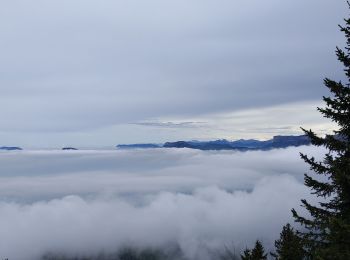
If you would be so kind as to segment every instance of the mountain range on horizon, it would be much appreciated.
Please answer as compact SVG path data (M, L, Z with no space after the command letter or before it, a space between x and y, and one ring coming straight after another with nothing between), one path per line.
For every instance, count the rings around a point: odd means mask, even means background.
M212 141L184 141L166 142L162 144L149 143L133 144L120 144L116 146L119 149L138 149L161 148L186 148L202 150L238 150L242 151L253 150L269 150L279 148L285 148L293 146L295 147L305 145L310 145L310 141L308 137L304 135L294 136L280 136L275 136L271 139L263 141L254 139L242 139L231 141L225 139L221 139Z
M271 139L262 141L255 139L242 139L231 141L225 139L221 139L209 141L200 141L196 140L186 141L180 141L160 143L147 143L125 144L120 144L115 147L118 149L140 149L163 148L187 148L201 150L238 150L242 151L253 150L269 150L279 148L285 148L293 146L309 145L311 143L308 137L304 135L294 136L285 136L279 135L274 137ZM1 146L0 150L10 151L23 150L23 148L15 146ZM70 147L64 147L60 150L78 150L78 148Z

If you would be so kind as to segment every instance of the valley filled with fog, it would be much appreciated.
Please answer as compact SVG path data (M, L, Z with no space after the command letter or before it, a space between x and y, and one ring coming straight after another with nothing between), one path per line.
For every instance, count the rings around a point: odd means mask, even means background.
M303 185L303 174L308 171L308 166L299 158L299 151L319 158L325 153L320 149L308 146L293 148L245 152L227 151L218 152L186 149L149 149L96 151L92 150L80 151L21 151L1 152L0 161L0 232L2 239L0 246L0 258L19 259L36 259L48 252L57 252L69 255L92 255L101 252L112 252L124 246L163 248L173 245L177 245L187 259L207 259L211 253L226 246L232 246L239 250L253 244L259 238L269 250L272 246L283 225L289 222L293 223L290 210L299 207L301 197L313 201L308 189Z

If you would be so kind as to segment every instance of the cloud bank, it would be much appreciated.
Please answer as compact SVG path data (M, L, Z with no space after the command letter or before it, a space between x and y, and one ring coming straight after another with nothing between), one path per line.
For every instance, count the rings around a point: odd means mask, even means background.
M0 159L0 197L0 233L5 238L0 245L1 257L12 259L37 259L42 254L49 251L83 255L95 254L102 251L111 252L127 244L143 247L164 247L172 243L176 243L188 259L207 259L208 253L232 244L239 248L249 246L259 237L269 249L277 237L283 224L291 220L290 208L299 206L301 197L313 200L302 183L302 175L307 169L297 154L300 150L320 157L324 151L315 150L311 147L301 147L263 152L206 152L183 149L168 149L117 151L47 151L2 153Z

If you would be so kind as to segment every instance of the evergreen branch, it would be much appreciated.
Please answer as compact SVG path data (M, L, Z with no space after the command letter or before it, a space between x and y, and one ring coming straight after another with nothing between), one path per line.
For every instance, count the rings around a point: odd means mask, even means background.
M301 127L302 131L309 137L312 144L316 146L321 146L325 145L325 142L323 138L317 136L311 129L309 130L307 130Z
M315 194L319 197L327 197L331 196L334 191L334 186L332 185L333 184L320 182L305 174L304 177L305 185L312 188L312 190L314 190L315 191L311 193L313 194Z
M301 158L308 164L310 165L310 169L318 174L327 174L329 172L329 168L325 166L320 162L316 162L314 157L309 158L308 156L302 153L300 153Z

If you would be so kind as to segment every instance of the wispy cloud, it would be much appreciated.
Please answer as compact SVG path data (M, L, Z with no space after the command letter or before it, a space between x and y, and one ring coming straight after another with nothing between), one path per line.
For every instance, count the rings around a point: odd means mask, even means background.
M190 121L178 122L169 122L171 121L165 122L159 122L153 121L155 122L142 122L130 123L132 124L144 126L158 127L165 128L195 128L206 127L204 126L208 123L206 122L195 122Z

